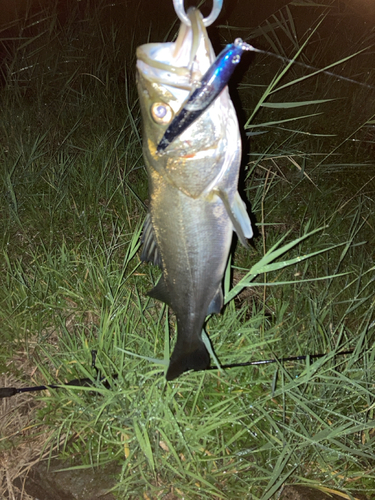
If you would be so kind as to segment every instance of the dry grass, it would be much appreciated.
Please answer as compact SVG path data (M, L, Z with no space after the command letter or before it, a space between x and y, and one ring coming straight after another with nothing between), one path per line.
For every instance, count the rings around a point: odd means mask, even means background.
M35 398L30 394L20 394L15 397L1 400L0 437L0 498L8 498L14 500L33 500L28 494L14 485L15 480L18 479L24 482L31 467L39 461L51 434L51 430L43 430L41 426L35 427L36 413L43 403L35 402ZM13 376L3 375L0 379L0 385L6 387L16 386L21 387L20 381Z
M12 500L33 500L33 498L24 491L23 486L32 467L42 459L51 456L51 449L48 444L53 432L50 427L44 426L42 422L38 421L37 414L39 410L45 406L44 402L36 399L34 393L20 393L13 397L0 399L1 408L0 413L0 498ZM33 375L38 367L32 362L33 357L24 350L19 350L9 361L8 366L12 366L11 372L18 372L23 374L22 379L8 373L0 375L0 387L14 387L21 388L33 385ZM15 481L18 485L22 484L22 488L16 486ZM26 384L25 379L31 381Z

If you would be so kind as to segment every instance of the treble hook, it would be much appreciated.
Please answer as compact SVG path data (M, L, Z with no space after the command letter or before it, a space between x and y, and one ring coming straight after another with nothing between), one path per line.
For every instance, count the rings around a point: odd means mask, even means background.
M203 19L203 24L207 27L211 25L216 20L220 13L223 5L223 0L213 0L213 7L211 12L209 16ZM185 11L184 6L184 0L173 0L174 7L177 15L181 21L183 23L188 26L191 26L191 23Z

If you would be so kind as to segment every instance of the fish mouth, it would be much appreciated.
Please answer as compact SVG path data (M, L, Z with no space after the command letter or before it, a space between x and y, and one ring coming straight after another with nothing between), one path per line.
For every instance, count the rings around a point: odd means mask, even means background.
M215 57L206 29L204 25L202 15L198 9L194 8L189 8L187 15L190 21L190 27L182 23L180 29L178 37L175 43L174 52L174 57L180 57L182 54L186 59L189 55L189 60L187 66L189 69L189 94L184 100L182 105L175 115L164 134L157 147L157 152L162 155L165 149L177 138L178 138L187 127L186 114L186 106L188 99L190 105L192 104L191 97L194 90L200 86L200 82L202 77L209 68ZM199 113L195 113L194 121L200 117L204 110L202 109Z
M178 60L181 58L188 59L186 66L188 68L192 87L197 82L198 82L204 73L209 67L215 56L203 21L203 17L201 13L198 9L192 7L188 10L187 15L191 23L190 27L182 23L180 29L174 48L174 52L173 56Z
M182 23L176 41L171 43L153 43L145 44L137 48L137 66L145 77L151 81L166 85L179 90L183 89L190 92L195 82L199 81L201 77L208 68L215 57L206 29L204 25L202 15L198 9L194 8L190 8L187 14L191 23L191 27Z

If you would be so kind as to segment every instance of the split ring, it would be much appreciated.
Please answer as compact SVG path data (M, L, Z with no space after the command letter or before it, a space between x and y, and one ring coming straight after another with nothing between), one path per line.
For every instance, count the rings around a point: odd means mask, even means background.
M211 12L209 16L203 19L203 24L207 27L211 25L216 20L220 13L223 5L223 0L213 0L213 7ZM191 26L191 23L185 11L184 6L184 0L173 0L174 7L177 15L181 21L183 23L188 26Z

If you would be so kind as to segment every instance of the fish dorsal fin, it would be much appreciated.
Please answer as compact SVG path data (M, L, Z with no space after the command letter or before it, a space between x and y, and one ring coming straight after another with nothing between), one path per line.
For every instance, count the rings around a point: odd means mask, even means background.
M141 242L143 243L143 247L141 255L141 260L145 262L150 262L162 268L162 261L158 249L151 219L150 213L148 213L145 219L143 230L141 238Z
M208 308L207 312L207 316L214 313L219 314L223 306L223 294L221 285L220 285L217 291Z
M232 204L230 204L227 194L223 191L215 188L214 193L222 200L226 210L237 234L242 244L248 249L248 245L246 239L252 239L253 233L250 220L248 214L246 210L246 206L244 202L241 198L238 192L235 193L234 199Z

